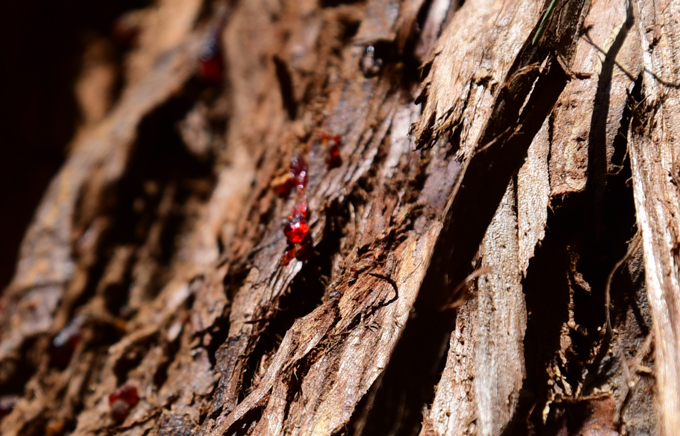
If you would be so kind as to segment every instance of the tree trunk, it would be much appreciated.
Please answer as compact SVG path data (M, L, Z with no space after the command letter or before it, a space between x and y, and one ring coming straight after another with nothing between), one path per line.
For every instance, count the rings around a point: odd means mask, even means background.
M522 0L514 2L495 0L239 1L157 0L153 5L126 13L115 22L114 33L90 31L82 44L72 90L80 115L63 165L49 183L22 242L13 279L0 297L0 432L4 435L229 435L233 434L396 435L676 435L680 429L680 163L680 124L673 118L680 110L679 4L670 0Z

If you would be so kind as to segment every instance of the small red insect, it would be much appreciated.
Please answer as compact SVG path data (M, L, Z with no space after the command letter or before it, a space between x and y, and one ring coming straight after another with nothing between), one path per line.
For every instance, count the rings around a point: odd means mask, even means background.
M109 403L111 410L111 415L116 422L123 422L127 417L132 407L133 407L137 404L139 400L137 388L131 385L123 385L109 395Z
M329 146L328 155L326 161L327 166L330 168L336 168L340 166L342 162L339 151L339 148L337 144L332 144L334 145Z

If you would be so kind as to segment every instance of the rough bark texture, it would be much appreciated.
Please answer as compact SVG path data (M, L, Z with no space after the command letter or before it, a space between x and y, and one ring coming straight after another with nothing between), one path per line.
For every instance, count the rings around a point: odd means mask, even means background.
M680 429L680 397L679 170L678 157L680 94L678 3L622 0L489 0L243 1L159 0L117 18L112 38L106 28L122 10L111 7L98 31L81 24L68 32L84 34L69 87L80 115L61 114L76 125L60 168L47 185L20 247L14 276L0 296L0 432L4 435L341 435L675 435ZM303 194L276 195L295 156L308 161L306 200L310 233L302 245L287 242L282 225ZM136 387L140 400L121 416L113 414L108 395L123 385ZM209 45L224 57L217 82L201 74ZM341 135L340 159L329 164L329 142L323 134ZM27 20L30 14L15 6L6 8ZM23 228L18 217L1 230ZM51 139L65 142L63 131Z
M680 314L680 285L678 281L678 238L680 227L677 211L680 187L678 183L680 132L676 114L680 106L680 63L678 59L678 43L680 28L677 19L670 19L680 12L678 4L671 2L652 4L639 2L635 5L640 17L638 27L641 36L643 72L634 110L634 121L628 134L638 225L642 234L648 295L654 323L656 375L658 382L658 399L663 406L661 424L664 432L669 435L680 429L680 368L678 364L680 355L680 328L678 321Z

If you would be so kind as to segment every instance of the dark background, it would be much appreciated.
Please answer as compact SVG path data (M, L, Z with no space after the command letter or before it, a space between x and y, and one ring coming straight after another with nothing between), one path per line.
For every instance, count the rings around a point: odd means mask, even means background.
M0 152L0 292L5 288L13 275L21 241L48 184L63 163L67 152L67 147L75 132L80 116L73 88L79 72L84 48L89 38L111 38L116 56L122 57L127 47L115 41L111 34L112 25L122 13L145 6L149 2L138 0L114 0L93 2L88 0L2 0L0 4L0 89L2 138Z

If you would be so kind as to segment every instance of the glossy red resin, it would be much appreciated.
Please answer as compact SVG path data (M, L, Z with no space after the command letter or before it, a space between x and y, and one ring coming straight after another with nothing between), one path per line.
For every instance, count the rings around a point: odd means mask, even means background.
M298 247L294 246L288 249L287 249L285 253L284 252L283 260L282 260L284 265L288 265L292 259L293 260L296 257L297 253L297 248Z
M123 385L110 394L109 399L109 404L112 405L119 400L123 401L132 406L136 405L139 399L138 395L138 391L135 386L127 385Z
M110 409L112 418L119 423L123 423L129 414L131 408L130 405L121 400L118 400L111 405Z
M284 233L289 242L293 244L299 244L304 240L308 233L309 229L308 224L306 218L304 214L299 213L291 216L288 222L284 228Z
M303 199L298 199L298 200L293 207L291 215L289 218L292 219L293 216L302 215L306 220L308 210L307 207L307 202Z
M209 58L200 58L200 76L203 81L210 84L219 84L223 80L224 74L223 62L220 55Z
M291 159L290 165L290 169L292 173L296 176L300 175L303 171L306 172L307 170L307 165L306 161L302 157L298 155L294 155Z
M109 403L111 410L111 414L114 420L118 422L123 422L129 413L130 409L136 405L139 400L137 388L130 385L123 385L109 395Z
M303 190L306 189L308 176L308 169L306 161L300 155L296 155L291 158L290 169L292 176L293 182L298 188Z

